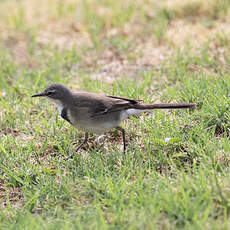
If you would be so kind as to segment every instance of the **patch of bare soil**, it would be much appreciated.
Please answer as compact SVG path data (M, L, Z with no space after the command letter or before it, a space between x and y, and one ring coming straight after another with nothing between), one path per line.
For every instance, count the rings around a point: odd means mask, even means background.
M217 1L208 0L207 2L196 0L188 1L168 0L158 4L154 2L158 9L164 9L174 12L174 18L169 24L164 32L164 42L160 44L156 42L156 37L151 30L143 35L143 29L144 25L136 19L132 19L120 28L113 27L109 21L105 26L104 30L98 35L104 40L117 35L126 37L128 41L135 40L135 44L129 51L132 55L132 61L126 55L118 54L114 48L110 47L105 47L101 50L89 49L82 58L81 65L84 70L91 72L90 76L94 79L100 79L107 82L111 82L115 79L125 77L136 77L141 72L151 69L156 69L170 57L174 51L185 48L188 44L192 47L191 52L196 52L196 49L216 38L217 34L225 34L227 38L230 34L230 26L229 28L230 17L226 16L221 19L213 20L213 13L215 9L218 9ZM24 0L21 4L16 13L12 10L10 18L16 24L16 19L20 21L20 10L24 8L23 14L25 22L29 25L36 25L38 29L36 33L36 43L38 48L34 51L39 53L39 48L47 45L57 47L61 50L69 50L75 47L80 56L82 47L93 47L93 42L89 32L80 21L76 20L77 11L58 17L56 13L67 10L57 7L60 2L56 5L51 1L45 2L44 0L39 4L35 1ZM26 33L21 33L17 32L13 35L6 29L1 29L3 39L6 47L12 50L17 64L30 66L32 67L37 65L36 61L29 54L28 49L30 38ZM96 4L98 13L101 17L103 14L105 18L111 19L111 9ZM152 9L147 3L143 4L140 0L136 3L143 5L146 14L151 22L157 16L152 13ZM72 0L66 2L66 6L76 6ZM209 43L212 50L216 52L216 44ZM224 52L219 46L217 55ZM222 63L225 60L223 55L219 58ZM190 16L191 13L195 18Z
M62 49L71 50L73 46L80 50L80 47L85 46L91 47L92 45L89 34L76 25L74 22L68 23L63 22L59 21L55 21L48 24L43 28L41 29L37 35L37 42L41 45L45 45L50 44L48 45L57 46L59 49L64 50Z
M10 127L7 127L3 128L0 130L2 134L6 135L10 135L9 134L15 137L19 135L19 131L11 128Z
M7 187L7 189L4 185L4 182L1 178L0 183L0 199L2 202L0 203L0 207L2 207L6 206L9 201L10 205L14 207L15 206L22 207L24 204L24 200L19 187Z

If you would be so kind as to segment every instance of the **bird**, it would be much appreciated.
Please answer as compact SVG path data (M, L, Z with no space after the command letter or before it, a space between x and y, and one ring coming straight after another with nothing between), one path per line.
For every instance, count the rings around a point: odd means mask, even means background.
M49 99L57 105L59 111L59 115L73 126L79 130L85 132L84 142L77 146L76 153L80 150L82 146L86 144L88 139L89 133L100 134L104 133L114 128L118 130L122 133L123 145L123 152L126 153L126 144L125 129L120 126L121 122L132 115L134 115L151 110L158 109L194 109L197 105L194 103L172 103L166 104L162 103L154 104L143 104L141 100L132 99L116 96L108 96L85 92L73 92L62 84L55 83L48 86L45 90L40 93L32 95L32 97L44 97ZM71 153L67 159L72 158L75 153Z

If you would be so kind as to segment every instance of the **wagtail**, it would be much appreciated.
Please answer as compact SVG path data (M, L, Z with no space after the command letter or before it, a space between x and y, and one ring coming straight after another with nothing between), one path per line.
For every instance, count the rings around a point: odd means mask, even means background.
M67 121L76 128L85 132L85 138L83 142L77 147L76 152L87 142L88 138L88 133L101 134L114 128L122 132L123 144L123 149L125 154L126 146L125 135L125 131L121 126L120 128L120 123L131 115L135 115L146 111L156 109L182 109L193 108L197 105L193 103L181 103L159 104L142 104L142 100L137 100L114 96L105 96L92 93L82 92L71 92L68 88L61 84L53 84L49 86L41 93L33 95L32 97L45 97L49 99L55 103L58 107L60 116ZM68 159L72 157L73 153L68 158Z

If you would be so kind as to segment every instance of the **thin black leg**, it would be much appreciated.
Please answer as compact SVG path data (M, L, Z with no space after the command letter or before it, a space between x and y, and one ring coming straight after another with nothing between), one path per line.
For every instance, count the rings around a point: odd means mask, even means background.
M77 147L76 152L69 155L65 160L68 160L72 158L74 154L78 152L83 145L87 143L88 138L88 134L86 131L85 136L85 138L83 142L79 145Z
M116 128L116 129L122 132L123 144L123 150L124 148L123 152L125 155L126 150L126 143L125 134L125 130L119 126L117 127Z
M83 142L78 146L77 145L76 154L80 148L85 144L87 143L88 138L88 134L87 131L85 134L85 138Z

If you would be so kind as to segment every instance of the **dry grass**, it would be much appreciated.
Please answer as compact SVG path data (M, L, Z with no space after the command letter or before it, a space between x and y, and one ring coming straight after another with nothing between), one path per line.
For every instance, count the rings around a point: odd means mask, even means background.
M102 75L103 80L112 81L116 76L120 75L135 76L138 69L155 68L166 61L171 55L173 50L184 49L189 45L193 47L194 53L197 48L213 40L217 34L224 34L228 38L230 34L229 24L230 18L227 9L224 8L227 1L212 0L206 1L201 0L185 1L173 1L171 0L159 2L155 1L137 1L134 5L129 1L124 4L120 2L115 3L103 1L101 5L92 0L88 2L87 6L81 1L77 1L69 0L64 3L61 1L34 1L24 0L19 2L11 1L6 1L0 5L1 14L1 39L5 47L12 50L17 64L27 65L30 67L38 67L39 65L29 53L29 47L34 34L36 38L36 46L35 51L39 54L41 47L48 46L57 47L61 50L71 50L73 46L78 50L80 55L84 55L81 63L82 67L90 68L94 69L100 67L99 71L93 74L92 78L97 78ZM104 45L102 41L111 39L115 37L124 37L126 43L133 40L133 45L123 53L119 53L118 48L111 45ZM169 18L163 25L159 24L159 28L154 28L160 11L166 12ZM86 47L93 48L95 38L99 40L97 45L104 48L98 50L92 49L87 52L82 53L81 48ZM118 22L118 16L122 11L130 13L130 19L125 21ZM102 26L93 36L91 25L94 19ZM84 13L91 14L92 19L87 18ZM146 28L146 19L149 25ZM156 31L156 37L152 32ZM209 46L214 46L213 50L215 50L215 44ZM115 11L112 7L116 7ZM4 11L7 7L8 11Z

